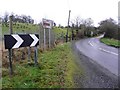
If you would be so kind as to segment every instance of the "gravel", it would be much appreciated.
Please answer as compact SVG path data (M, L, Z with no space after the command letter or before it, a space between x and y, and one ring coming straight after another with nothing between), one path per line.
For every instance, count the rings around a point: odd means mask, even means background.
M75 41L73 41L71 47L72 45L73 54L75 55L76 59L76 61L75 61L78 66L79 67L83 70L83 74L82 75L78 74L75 74L74 77L74 81L76 86L74 87L81 88L118 88L118 78L117 76L113 74L109 71L98 64L88 57L83 54L82 52L78 51L78 50L75 45Z

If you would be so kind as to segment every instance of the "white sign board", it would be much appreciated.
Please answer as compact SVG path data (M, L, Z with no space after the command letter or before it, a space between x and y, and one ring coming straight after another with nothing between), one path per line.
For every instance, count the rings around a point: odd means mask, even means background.
M46 28L51 29L53 25L53 21L52 20L44 19L43 17L42 22L42 24L44 28Z

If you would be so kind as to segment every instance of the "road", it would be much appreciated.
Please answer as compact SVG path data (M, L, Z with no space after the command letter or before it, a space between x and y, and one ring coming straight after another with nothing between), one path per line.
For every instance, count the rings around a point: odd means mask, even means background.
M100 42L99 40L102 36L99 37L86 39L84 39L79 41L75 43L76 46L78 50L80 50L83 54L91 59L95 62L109 71L113 74L117 76L118 76L118 49L110 46L108 46Z

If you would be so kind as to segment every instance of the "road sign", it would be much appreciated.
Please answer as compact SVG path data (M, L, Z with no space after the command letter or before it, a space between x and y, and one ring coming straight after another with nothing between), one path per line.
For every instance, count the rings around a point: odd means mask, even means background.
M53 21L52 20L44 19L43 17L42 21L43 27L46 28L51 29L53 25Z
M16 48L25 47L29 46L30 47L39 45L39 35L37 34L13 34L9 35L4 35L5 41L5 49L9 49Z

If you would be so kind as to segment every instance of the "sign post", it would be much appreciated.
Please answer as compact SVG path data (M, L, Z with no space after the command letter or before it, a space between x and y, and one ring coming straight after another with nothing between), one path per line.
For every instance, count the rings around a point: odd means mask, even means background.
M36 47L35 50L35 65L37 61L37 45L39 45L39 35L37 34L12 34L10 35L4 35L4 39L6 39L4 41L5 45L5 49L8 49L9 51L9 60L10 64L9 62L10 70L10 71L11 76L13 72L12 67L12 60L11 55L12 57L11 53L12 54L11 50L14 48L27 47L27 46L32 47ZM29 55L30 53L28 49Z
M13 50L9 49L8 48L9 54L9 63L10 75L14 74L13 73L12 64L12 57L11 59L12 54L11 56L12 52L11 51Z
M34 59L35 65L37 65L38 64L37 59L37 53L38 55L37 51L37 47L35 45L34 50L34 54L35 52Z
M9 65L10 69L9 67L10 71L10 75L14 74L13 73L12 66L12 56L13 52L12 54L12 49L8 49L9 55ZM13 33L12 28L12 16L10 16L9 19L10 20L9 25L9 31L11 35Z
M45 40L46 40L45 35L45 29L48 29L49 31L49 49L51 46L51 30L53 25L53 21L52 20L44 19L43 18L42 22L44 30L44 47L46 47L45 44L46 43Z
M30 47L28 47L28 63L30 63L30 56L31 52L30 51Z

